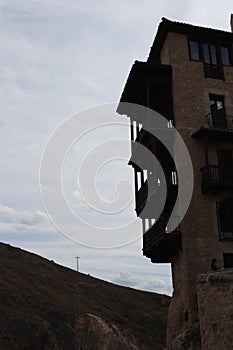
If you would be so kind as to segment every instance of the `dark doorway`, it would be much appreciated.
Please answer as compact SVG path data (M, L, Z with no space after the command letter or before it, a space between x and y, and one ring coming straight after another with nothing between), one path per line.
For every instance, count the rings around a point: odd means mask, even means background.
M233 181L233 166L232 155L232 151L227 149L219 149L217 153L218 158L219 172L220 181L226 183L232 183Z
M220 239L227 240L232 240L233 238L233 198L229 198L224 200L218 204L218 213L219 229L219 233Z
M223 256L224 263L224 267L225 269L229 268L233 268L233 254L229 253L224 253Z
M210 106L212 122L212 126L216 128L227 128L226 117L224 103L224 96L222 96L214 95L210 94L210 98L209 103L210 101Z

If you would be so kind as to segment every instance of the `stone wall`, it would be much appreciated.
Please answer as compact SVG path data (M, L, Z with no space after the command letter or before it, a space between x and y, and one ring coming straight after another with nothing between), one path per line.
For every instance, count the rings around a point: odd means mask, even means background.
M202 275L198 278L197 285L198 306L198 310L200 322L200 326L202 346L202 350L233 350L233 269L228 270L224 270L209 274Z

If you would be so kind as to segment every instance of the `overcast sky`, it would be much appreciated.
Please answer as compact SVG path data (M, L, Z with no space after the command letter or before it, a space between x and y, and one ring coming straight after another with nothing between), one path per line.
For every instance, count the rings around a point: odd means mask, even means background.
M69 196L68 202L73 205L82 219L77 227L77 232L83 245L77 244L70 237L59 232L49 221L40 195L39 182L39 169L41 156L45 146L55 129L70 116L96 105L118 102L132 63L136 60L146 60L159 23L162 17L204 26L228 30L230 14L233 10L232 1L226 0L222 2L214 0L169 1L165 0L151 1L121 0L117 1L71 0L0 0L0 27L1 31L0 44L1 48L0 61L0 106L1 114L0 125L1 141L0 240L39 254L71 268L75 268L75 256L79 254L81 271L107 280L137 288L171 294L170 265L154 265L147 259L142 256L142 243L140 238L140 224L136 219L134 213L133 192L129 197L130 203L126 211L118 216L103 216L80 200L80 188L75 188L75 178L82 154L87 156L91 150L110 138L129 138L128 129L123 125L116 125L115 129L101 129L92 135L88 134L70 151L64 172L65 183L64 187ZM124 178L130 182L123 192L127 192L132 181L132 170L126 165L129 149L127 145L123 156L101 170L96 184L99 192L109 203L116 197L116 183ZM106 249L91 248L85 238L89 229L98 226L106 229L126 223L133 222L128 231L123 231L127 238L120 237L119 248ZM126 122L124 118L119 116L119 121ZM88 187L86 183L84 188L88 193ZM94 239L96 247L99 242Z

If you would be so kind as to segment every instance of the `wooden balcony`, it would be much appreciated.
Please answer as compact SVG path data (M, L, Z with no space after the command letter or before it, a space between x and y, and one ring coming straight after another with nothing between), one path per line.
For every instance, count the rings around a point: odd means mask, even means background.
M168 185L155 183L153 187L148 190L148 183L149 182L145 181L135 195L136 199L136 208L135 208L137 215L141 218L154 218L156 213L156 209L163 205L167 212L173 207L177 196L178 190L178 185L173 184L169 183ZM165 191L167 192L166 197L165 203L162 203L164 198ZM146 205L146 210L145 208Z
M193 137L201 140L206 139L216 141L220 141L233 143L233 116L229 115L222 115L224 114L214 116L210 113L208 113L205 117L206 121L205 126L203 122L203 127L202 127L192 134Z
M136 194L136 210L138 216L143 209L144 209L148 196L148 183L146 180L144 183Z
M172 258L178 251L182 249L181 235L181 231L177 215L172 220L170 229L168 228L163 219L159 219L156 223L145 232L143 236L143 255L151 259L152 262L157 263L170 263Z
M221 189L233 189L233 172L216 165L208 165L202 168L201 167L202 177L202 189L203 193L205 193L212 189L216 189L214 190Z
M175 140L174 128L171 123L172 123L170 119L167 124L172 126L165 129L159 130L160 135L164 142L162 142L151 134L151 133L143 129L140 130L136 139L131 141L131 156L128 164L136 168L138 164L140 164L140 168L144 170L148 170L151 162L149 155L150 152L160 161L161 165L168 162L168 160L173 161L170 154L165 145L172 145L175 143L174 138Z
M214 129L219 129L233 130L233 116L225 115L214 116L209 113L206 115L208 127Z
M233 241L233 231L225 232L221 232L220 230L219 235L219 239L222 240L228 240Z
M210 64L204 63L204 73L205 77L217 79L220 79L224 80L224 73L223 66L219 64L213 65L215 64Z

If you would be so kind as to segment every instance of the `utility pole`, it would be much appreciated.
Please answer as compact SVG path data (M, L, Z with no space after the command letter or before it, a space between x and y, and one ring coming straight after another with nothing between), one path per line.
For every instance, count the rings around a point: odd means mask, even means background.
M75 257L75 258L77 262L77 272L79 272L79 261L80 257L78 256Z
M75 312L75 320L78 319L79 319L81 312L81 300L80 281L80 274L78 273L77 276L77 286L75 296L76 305ZM84 349L84 347L81 341L81 339L77 339L77 328L75 331L75 350L80 350ZM75 257L77 265L77 268L76 266L77 272L80 272L79 271L79 262L80 258L81 257L77 256Z

